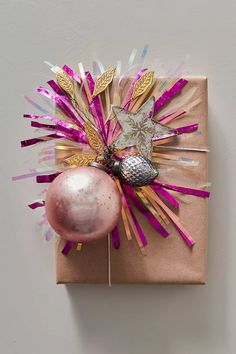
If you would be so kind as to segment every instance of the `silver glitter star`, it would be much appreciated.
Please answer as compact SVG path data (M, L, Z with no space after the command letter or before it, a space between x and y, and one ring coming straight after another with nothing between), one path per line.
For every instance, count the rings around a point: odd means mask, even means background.
M170 137L176 135L175 130L152 120L152 118L154 109L155 99L154 97L150 97L142 106L137 113L130 112L122 108L117 106L113 107L113 111L115 114L118 121L121 126L122 130L120 134L114 144L117 147L121 148L125 148L131 146L136 146L141 155L151 160L152 146L152 140L154 139Z

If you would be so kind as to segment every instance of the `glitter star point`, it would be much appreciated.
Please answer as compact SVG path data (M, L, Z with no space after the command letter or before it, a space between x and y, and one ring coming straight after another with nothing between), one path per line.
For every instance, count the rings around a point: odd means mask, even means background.
M113 107L113 111L118 121L121 126L122 130L120 134L114 144L115 146L120 148L124 148L132 146L136 146L136 147L141 155L151 160L152 146L152 140L155 139L170 137L176 135L174 130L166 126L154 121L152 118L154 109L155 99L153 96L144 103L137 113L134 113L117 106Z

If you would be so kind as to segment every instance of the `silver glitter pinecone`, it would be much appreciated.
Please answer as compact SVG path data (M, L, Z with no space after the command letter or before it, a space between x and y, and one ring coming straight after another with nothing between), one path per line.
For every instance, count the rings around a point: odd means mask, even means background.
M153 166L149 160L140 155L130 156L126 157L120 161L115 163L114 169L114 173L117 174L121 181L125 184L130 185L136 187L140 187L149 184L158 174L158 170Z

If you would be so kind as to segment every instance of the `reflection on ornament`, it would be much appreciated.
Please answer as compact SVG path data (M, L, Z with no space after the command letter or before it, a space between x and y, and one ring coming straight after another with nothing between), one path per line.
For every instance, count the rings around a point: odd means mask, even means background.
M158 174L158 170L152 165L150 161L140 155L136 156L130 156L126 157L120 161L117 161L114 166L114 173L116 173L124 184L130 185L134 187L140 187L149 184Z
M68 170L59 175L50 185L47 193L45 205L48 220L53 229L64 239L76 242L85 242L95 240L104 237L113 230L119 219L121 208L121 200L120 195L115 183L109 175L103 171L93 167L79 167Z

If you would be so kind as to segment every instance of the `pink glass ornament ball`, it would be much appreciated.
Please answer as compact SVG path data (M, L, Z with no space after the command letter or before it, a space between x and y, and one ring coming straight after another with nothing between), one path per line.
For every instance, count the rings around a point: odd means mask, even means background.
M73 168L62 173L51 183L47 192L45 204L48 221L52 228L64 239L76 242L86 242L99 239L106 236L110 232L111 232L117 223L120 215L121 207L121 200L120 195L115 183L107 173L97 168L85 166Z

